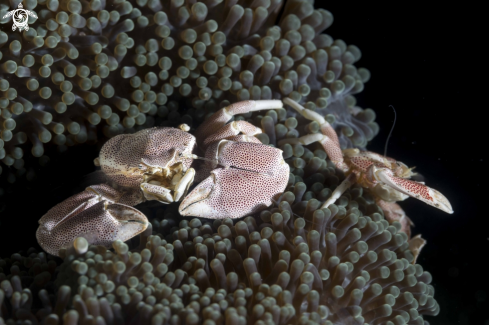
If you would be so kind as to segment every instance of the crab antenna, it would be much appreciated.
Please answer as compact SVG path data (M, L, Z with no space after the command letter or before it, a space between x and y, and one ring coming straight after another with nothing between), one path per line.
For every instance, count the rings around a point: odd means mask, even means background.
M216 163L219 161L216 159L211 159L203 157L200 157L196 155L192 154L183 154L182 157L188 158L202 160Z
M388 105L393 109L394 113L394 121L388 136L386 140L384 151L384 156L388 155L387 154L387 151L388 143L392 133L395 126L397 116L396 111L393 105Z

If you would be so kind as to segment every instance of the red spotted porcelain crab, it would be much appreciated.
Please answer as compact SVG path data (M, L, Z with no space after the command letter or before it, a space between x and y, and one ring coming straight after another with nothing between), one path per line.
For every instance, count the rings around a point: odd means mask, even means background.
M39 221L40 225L36 234L39 244L50 254L57 255L59 249L71 246L75 237L84 236L90 244L110 246L116 239L125 241L145 230L148 222L144 214L132 207L146 200L155 200L165 203L177 202L183 198L179 208L180 215L210 218L236 218L259 211L271 205L273 198L283 192L289 179L289 167L285 162L279 149L264 145L255 137L262 130L243 120L226 124L234 115L266 109L277 109L283 106L281 100L261 100L235 103L216 112L197 129L195 136L188 133L188 126L182 125L178 128L155 128L143 130L133 134L123 134L110 139L102 148L97 162L108 179L108 184L90 186L86 190L67 199L49 210ZM196 145L205 155L205 164L196 169L191 167L196 156L192 152ZM194 179L199 184L185 197Z
M406 165L393 159L373 152L350 149L341 150L337 135L332 127L321 115L302 106L289 98L286 98L282 101L290 106L307 119L315 121L320 125L321 133L305 135L299 138L286 139L280 140L279 145L287 143L292 144L298 143L306 145L316 142L320 143L335 166L346 174L346 178L333 192L330 198L320 208L325 208L334 203L352 184L357 183L363 187L368 188L377 196L376 202L383 210L386 218L390 221L400 221L403 230L410 238L410 227L412 223L399 205L394 202L403 200L410 196L451 214L453 211L450 203L444 195L420 182L409 180L414 174ZM418 253L426 243L419 235L410 240L410 247L416 258Z

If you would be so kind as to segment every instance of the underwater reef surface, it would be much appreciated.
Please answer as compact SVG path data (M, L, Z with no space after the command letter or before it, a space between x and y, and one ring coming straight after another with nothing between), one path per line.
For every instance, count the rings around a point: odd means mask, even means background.
M17 178L35 179L40 166L46 165L53 155L75 145L99 143L117 134L136 131L156 125L176 125L183 122L195 126L206 116L227 103L248 99L277 99L288 96L325 115L338 132L342 147L365 147L378 131L374 111L359 108L353 95L361 92L370 75L367 69L354 67L362 55L357 47L323 33L334 21L331 13L323 9L314 9L312 2L299 0L291 1L271 0L248 2L224 1L110 1L95 0L91 1L26 0L23 7L36 13L39 19L28 16L29 31L11 32L11 18L0 19L2 30L0 34L0 171L2 183L14 183ZM0 3L0 17L18 6L19 0Z

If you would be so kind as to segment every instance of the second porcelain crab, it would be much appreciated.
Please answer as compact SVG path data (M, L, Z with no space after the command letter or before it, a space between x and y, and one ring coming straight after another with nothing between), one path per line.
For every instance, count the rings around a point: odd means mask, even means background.
M402 201L408 197L413 197L450 214L454 213L450 204L446 197L438 191L427 186L423 183L408 179L415 174L403 163L370 151L361 151L355 148L341 150L337 135L332 127L322 116L315 112L305 108L291 99L287 98L283 101L307 119L315 121L320 125L321 133L305 135L299 138L284 139L280 141L279 145L287 143L291 144L298 143L305 145L318 141L323 147L328 156L338 169L342 170L348 177L336 188L329 199L323 204L322 208L327 207L335 202L353 183L357 183L366 188L370 188L379 199L388 202Z
M343 182L336 187L332 194L323 204L320 208L326 208L333 203L351 186L356 183L371 190L375 197L376 204L381 207L388 222L397 221L401 223L401 230L407 234L409 241L410 248L414 255L414 263L420 251L427 242L418 235L412 238L410 228L412 223L403 210L396 202L404 200L409 197L413 197L421 201L452 215L453 211L450 203L446 197L438 191L427 186L423 183L408 179L415 174L403 163L370 151L361 151L355 148L341 150L337 135L332 126L326 121L324 117L315 112L305 108L289 98L282 100L294 109L301 115L307 119L315 121L320 125L321 133L306 135L298 138L284 139L279 142L279 146L286 143L293 144L299 143L307 146L315 141L320 143L330 159L338 169L342 170L347 176Z

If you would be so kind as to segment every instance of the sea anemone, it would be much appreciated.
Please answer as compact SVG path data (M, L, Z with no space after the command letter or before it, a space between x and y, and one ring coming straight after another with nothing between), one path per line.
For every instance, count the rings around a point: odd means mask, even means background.
M321 33L334 21L331 13L322 9L315 10L310 1L287 1L278 25L274 25L283 2L279 0L254 2L247 5L221 1L201 2L172 1L167 7L157 0L125 1L90 1L25 0L24 7L37 13L38 19L29 16L29 30L21 32L0 32L0 123L0 158L5 166L14 167L7 177L8 182L14 182L17 176L24 175L31 180L35 174L33 169L26 170L24 163L26 149L44 165L49 159L45 153L45 145L53 143L62 151L77 143L95 143L100 136L110 137L123 132L131 132L155 125L197 124L207 115L229 102L248 99L277 99L288 96L325 115L337 130L343 147L363 147L378 131L374 111L359 109L352 95L361 91L370 73L353 65L361 56L359 48ZM0 17L17 5L19 0L0 5ZM0 23L11 24L9 18L4 18Z
M0 260L0 323L95 324L218 324L425 324L423 316L436 315L439 311L429 273L415 263L405 234L398 222L389 223L367 190L355 185L328 208L320 208L343 178L319 145L279 145L279 140L320 131L317 122L308 122L284 109L238 116L260 126L265 132L258 136L262 143L280 147L291 171L287 191L268 209L255 216L238 219L207 220L181 218L175 204L164 207L137 206L153 223L132 243L113 242L113 251L101 246L89 246L85 238L77 237L72 248L59 252L63 260L30 249ZM21 34L0 32L0 66L2 105L0 153L3 163L25 173L23 158L24 142L31 141L33 154L47 161L43 144L54 143L61 150L76 143L95 142L102 134L106 137L155 125L197 124L217 109L237 100L280 98L287 96L324 115L339 134L342 147L363 147L378 131L373 110L358 108L352 95L362 90L369 77L369 71L352 66L360 57L359 49L320 33L332 23L332 15L324 10L315 10L308 1L288 1L278 25L273 25L283 3L279 0L256 1L247 5L221 1L191 2L175 0L165 7L157 0L123 1L66 1L25 1L25 8L36 12L39 20L29 18L30 30ZM0 4L0 17L11 8Z
M91 322L114 324L134 323L149 324L177 323L276 324L350 324L424 324L423 315L436 315L439 310L431 283L431 275L418 264L413 264L413 253L409 250L408 235L401 231L401 223L385 221L382 210L368 191L356 185L342 195L334 205L321 210L321 202L327 199L344 176L336 170L321 149L312 150L300 145L283 149L292 170L288 189L272 208L262 211L259 216L233 220L182 219L177 211L178 205L152 207L146 204L138 207L151 221L151 225L139 236L139 243L114 242L112 251L102 246L89 246L85 238L77 238L72 248L60 251L63 262L53 258L48 262L44 253L27 252L28 257L17 254L0 262L0 304L3 297L3 319L56 322L62 319L68 324ZM278 110L277 116L282 116L283 110Z
M344 177L331 166L323 150L312 151L302 146L287 149L295 157L287 159L293 169L287 190L272 208L262 211L259 216L232 220L181 219L177 204L156 208L147 204L137 207L151 219L151 225L139 236L139 242L114 242L113 251L101 246L90 246L84 238L77 238L72 248L59 251L63 261L29 249L25 258L22 252L0 261L0 308L4 322L27 321L57 324L61 319L67 324L88 323L125 324L205 323L248 324L252 323L299 324L425 324L423 316L437 314L440 308L434 298L431 275L418 264L413 264L413 253L409 250L408 237L398 222L389 223L366 189L356 186L344 193L336 203L328 208L320 209L321 204Z
M259 217L247 217L242 220L227 219L210 221L197 219L182 220L170 209L153 212L161 215L140 237L140 246L132 251L126 243L114 242L114 252L100 246L89 246L83 237L76 240L72 249L59 252L65 261L57 268L56 291L51 280L56 262L46 263L43 253L22 257L18 254L1 262L0 304L4 321L30 320L55 324L62 319L67 324L91 322L113 324L136 323L140 324L189 323L260 324L264 323L287 324L350 324L424 324L423 315L437 315L439 307L435 300L430 274L417 264L411 264L413 256L408 247L406 234L399 232L401 224L394 222L391 226L383 217L382 212L359 186L345 193L337 204L321 210L317 199L304 200L305 184L300 182L285 194L277 207L262 212Z

